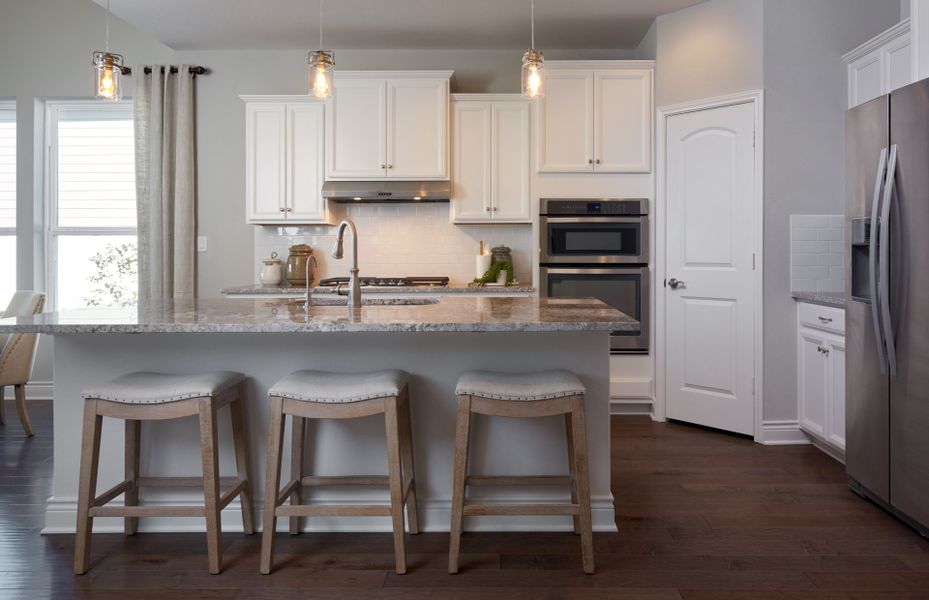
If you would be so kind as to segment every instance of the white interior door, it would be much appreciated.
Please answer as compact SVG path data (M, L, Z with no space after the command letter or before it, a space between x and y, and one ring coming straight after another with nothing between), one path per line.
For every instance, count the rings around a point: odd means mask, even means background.
M754 433L754 319L755 315L754 252L755 213L754 104L748 103L674 115L667 118L666 161L667 228L665 305L666 309L666 394L668 418L744 434Z

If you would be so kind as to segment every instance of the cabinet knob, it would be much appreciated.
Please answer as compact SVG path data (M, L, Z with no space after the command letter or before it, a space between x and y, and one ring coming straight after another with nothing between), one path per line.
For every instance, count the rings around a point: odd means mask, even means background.
M498 207L493 207L492 210L494 212L498 212Z
M594 163L593 159L588 159L588 164L592 164L591 165Z
M287 210L286 209L282 207L278 210L282 213L283 213Z
M490 212L492 211L492 208L490 207L486 207L485 211L489 213Z
M600 159L596 159L594 163L598 165L601 164L601 160Z
M380 167L382 169L386 169L387 167L387 165L385 164L381 164Z
M393 167L393 165L391 164L387 164L387 169L392 169Z

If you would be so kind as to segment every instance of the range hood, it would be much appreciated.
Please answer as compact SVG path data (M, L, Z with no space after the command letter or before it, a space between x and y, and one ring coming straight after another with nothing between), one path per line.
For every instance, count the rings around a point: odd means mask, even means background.
M389 181L326 181L322 188L322 194L324 198L340 203L389 203L412 202L448 202L451 197L450 181Z

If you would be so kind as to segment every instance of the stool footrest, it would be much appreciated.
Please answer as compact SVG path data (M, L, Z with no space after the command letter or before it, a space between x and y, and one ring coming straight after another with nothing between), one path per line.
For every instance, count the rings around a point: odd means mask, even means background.
M387 486L389 483L388 476L306 476L301 479L302 486L339 486L343 485L360 486Z
M324 505L297 505L293 506L287 505L276 508L275 515L281 517L309 517L332 516L391 516L391 509L389 505Z
M531 486L565 486L570 485L572 481L570 476L473 476L467 478L466 484L473 486L514 486L518 485Z
M140 477L136 479L136 486L140 488L147 487L190 487L203 488L203 481L202 477ZM220 486L233 486L239 483L238 477L220 477Z
M198 506L98 506L90 509L89 514L92 517L205 517L205 512L204 507Z
M463 511L464 516L487 516L498 515L502 516L541 515L547 516L552 515L579 515L579 505L575 504L489 504L473 503L475 504L464 504Z

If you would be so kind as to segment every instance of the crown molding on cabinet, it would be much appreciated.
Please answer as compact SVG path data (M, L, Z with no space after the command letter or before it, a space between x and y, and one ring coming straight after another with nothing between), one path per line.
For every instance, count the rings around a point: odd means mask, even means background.
M603 70L626 69L654 69L656 62L651 60L545 60L545 70Z
M531 100L518 93L455 93L450 95L450 100L459 102L468 101L499 102L531 102Z
M308 103L316 103L325 104L326 100L310 95L279 95L257 94L243 94L238 97L245 102L268 102L291 103L303 102Z
M370 79L374 78L385 79L437 79L441 78L450 79L454 76L454 70L411 70L407 71L403 70L389 71L368 70L358 71L340 71L336 70L334 75L336 79Z
M850 63L862 58L893 40L909 33L911 29L911 19L908 18L901 21L901 22L869 40L842 56L842 60L846 63Z

